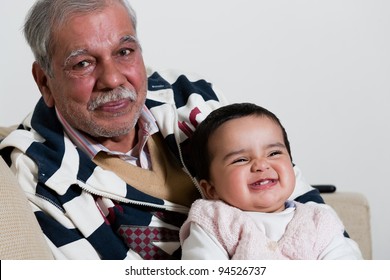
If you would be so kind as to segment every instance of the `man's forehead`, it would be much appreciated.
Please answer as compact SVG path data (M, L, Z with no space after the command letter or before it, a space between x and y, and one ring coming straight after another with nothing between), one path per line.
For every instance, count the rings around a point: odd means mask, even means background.
M53 30L54 45L54 52L58 54L62 53L63 57L74 56L86 51L92 50L94 48L109 48L114 47L123 43L129 43L133 42L138 44L138 41L134 27L130 17L125 9L121 10L115 9L117 10L104 9L103 11L86 14L79 14L69 19L68 24L66 25L59 26Z

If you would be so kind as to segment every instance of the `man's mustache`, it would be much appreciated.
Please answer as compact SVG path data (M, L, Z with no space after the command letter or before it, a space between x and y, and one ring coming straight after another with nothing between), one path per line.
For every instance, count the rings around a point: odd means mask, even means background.
M130 99L131 101L135 101L137 97L136 91L128 89L124 87L120 87L113 90L106 92L100 93L100 94L89 101L87 107L88 110L92 111L101 106L109 102L113 102L118 101L124 99Z

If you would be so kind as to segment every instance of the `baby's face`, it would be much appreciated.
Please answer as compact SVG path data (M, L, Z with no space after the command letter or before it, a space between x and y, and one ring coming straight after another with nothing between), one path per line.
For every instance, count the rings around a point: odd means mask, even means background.
M284 203L292 193L295 186L295 176L290 156L285 145L281 128L273 121L266 117L250 116L228 121L219 127L209 139L209 151L211 155L210 181L201 180L201 185L209 199L220 199L231 205L246 211L267 212L276 212L284 210Z

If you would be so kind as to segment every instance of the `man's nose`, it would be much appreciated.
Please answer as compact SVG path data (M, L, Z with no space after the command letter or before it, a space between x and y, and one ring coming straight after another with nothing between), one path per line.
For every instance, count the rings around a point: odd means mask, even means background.
M257 159L253 160L253 163L251 167L251 171L254 172L263 172L269 169L270 167L270 165L267 159L261 158L262 159Z
M120 68L116 64L114 60L110 59L105 61L101 63L97 80L97 85L96 85L98 90L110 90L118 87L122 85L126 82L126 78L124 74L121 72Z

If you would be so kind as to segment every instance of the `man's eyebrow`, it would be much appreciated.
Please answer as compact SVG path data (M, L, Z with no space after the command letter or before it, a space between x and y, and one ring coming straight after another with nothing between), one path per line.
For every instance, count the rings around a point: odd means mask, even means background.
M75 50L70 53L65 60L64 65L65 67L68 63L69 65L70 60L75 57L81 55L85 54L89 51L86 49L77 49L79 50ZM125 35L120 39L120 43L136 43L139 47L140 45L138 40L136 36L131 35Z
M127 35L123 36L120 40L120 43L137 43L137 45L139 45L139 41L138 41L137 37L136 37L132 35Z
M70 60L75 57L83 54L87 53L87 49L77 49L79 50L75 50L70 53L65 60L64 65L65 67L68 63L69 65Z

